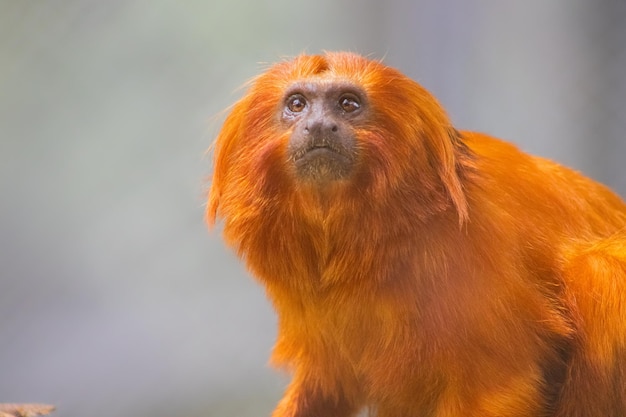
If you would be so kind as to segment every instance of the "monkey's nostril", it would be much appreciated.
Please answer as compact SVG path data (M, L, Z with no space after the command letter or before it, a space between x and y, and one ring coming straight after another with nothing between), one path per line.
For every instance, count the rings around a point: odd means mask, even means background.
M339 132L339 125L333 121L319 120L315 120L308 123L302 125L302 132L305 134L317 135L334 134Z

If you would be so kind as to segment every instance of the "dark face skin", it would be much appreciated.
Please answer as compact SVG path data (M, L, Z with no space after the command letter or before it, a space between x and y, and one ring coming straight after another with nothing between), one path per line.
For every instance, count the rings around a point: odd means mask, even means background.
M366 96L361 89L349 83L332 81L312 81L294 84L288 89L284 99L281 115L282 122L293 129L288 146L288 156L294 165L297 176L302 180L323 183L336 180L344 179L350 175L354 167L356 156L356 144L355 127L366 118L367 110Z

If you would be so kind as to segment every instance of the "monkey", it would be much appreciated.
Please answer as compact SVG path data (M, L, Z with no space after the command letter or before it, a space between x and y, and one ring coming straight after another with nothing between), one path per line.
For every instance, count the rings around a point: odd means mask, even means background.
M270 362L293 376L272 417L350 417L365 410L377 417L595 417L626 416L626 203L607 187L550 160L524 153L517 146L485 134L457 129L435 97L422 86L381 61L346 52L329 52L318 55L302 55L276 63L252 81L246 94L232 107L217 137L205 216L210 227L220 220L223 237L265 289L278 317L278 333Z

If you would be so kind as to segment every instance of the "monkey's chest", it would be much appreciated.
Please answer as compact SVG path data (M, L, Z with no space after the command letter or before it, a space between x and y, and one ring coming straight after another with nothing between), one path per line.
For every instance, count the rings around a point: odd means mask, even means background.
M378 377L382 374L390 373L390 379L395 379L392 375L403 373L418 373L422 361L435 358L427 358L430 354L422 348L425 329L415 312L391 302L370 302L356 299L349 302L338 303L335 310L327 308L315 319L316 324L312 331L317 333L314 337L328 358L353 369L357 377L366 381L374 374Z
M321 366L336 374L329 376L339 383L342 391L357 393L373 406L383 406L387 398L405 398L407 404L411 404L420 413L431 408L443 387L441 371L437 366L442 360L423 347L420 336L422 330L414 317L394 315L392 321L388 311L367 311L359 315L353 313L349 318L347 314L327 322L329 326L324 329L319 352L323 352L320 359L327 364Z

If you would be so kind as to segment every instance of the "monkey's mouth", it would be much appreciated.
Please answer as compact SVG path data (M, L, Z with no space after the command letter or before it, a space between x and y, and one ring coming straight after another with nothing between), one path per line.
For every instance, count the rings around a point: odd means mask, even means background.
M318 156L322 156L325 154L332 154L327 156L332 157L334 153L338 157L344 157L344 158L348 156L346 150L341 147L331 143L332 142L325 141L318 143L312 142L304 146L293 154L293 160L298 161L304 158L309 158Z
M297 149L292 150L291 158L300 177L316 180L326 180L339 179L348 175L351 170L353 162L353 157L351 151L335 141L329 140L312 140Z

